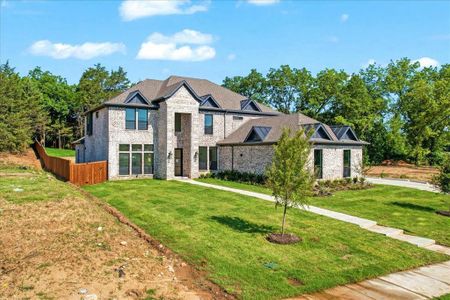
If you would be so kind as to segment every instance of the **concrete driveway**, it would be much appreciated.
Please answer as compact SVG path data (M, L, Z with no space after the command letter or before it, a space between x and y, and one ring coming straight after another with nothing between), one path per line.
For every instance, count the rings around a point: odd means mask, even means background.
M404 187L417 189L426 191L435 192L439 192L439 190L437 189L432 185L431 184L412 181L399 179L378 178L372 177L366 177L366 180L371 183L376 184L390 185Z

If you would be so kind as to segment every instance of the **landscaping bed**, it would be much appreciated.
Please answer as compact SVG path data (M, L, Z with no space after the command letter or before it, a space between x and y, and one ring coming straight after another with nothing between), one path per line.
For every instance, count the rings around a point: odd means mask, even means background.
M279 232L282 212L275 209L273 203L237 194L188 184L183 182L154 180L136 180L108 182L92 186L85 186L84 189L103 199L119 210L133 222L198 268L206 272L208 277L231 293L246 299L268 299L288 297L374 277L384 274L445 260L449 257L363 230L356 226L295 209L289 211L287 217L287 233L292 233L301 238L299 243L288 245L280 245L271 243L266 240L269 233Z

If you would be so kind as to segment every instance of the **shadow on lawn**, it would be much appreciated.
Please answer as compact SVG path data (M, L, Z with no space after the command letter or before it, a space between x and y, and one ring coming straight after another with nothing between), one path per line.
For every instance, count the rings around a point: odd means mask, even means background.
M274 232L275 228L273 226L261 225L256 224L242 219L238 217L222 216L212 216L211 219L229 227L234 230L242 232L251 233L267 233Z
M434 208L426 206L423 206L406 202L401 202L393 201L395 202L390 202L390 204L398 206L404 208L416 210L431 212L434 212L435 210Z

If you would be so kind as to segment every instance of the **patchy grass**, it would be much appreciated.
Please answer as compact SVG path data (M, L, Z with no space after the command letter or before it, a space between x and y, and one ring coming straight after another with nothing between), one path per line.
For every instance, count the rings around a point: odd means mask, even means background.
M83 188L101 198L118 209L139 226L190 262L205 270L210 278L230 292L247 299L267 299L288 297L374 277L384 274L446 260L447 256L428 251L414 246L363 230L356 226L295 209L289 210L287 218L288 230L302 238L303 242L292 245L277 245L266 242L266 234L278 231L283 211L274 209L273 204L259 199L175 181L145 180L108 182Z
M448 210L448 205L444 201L450 201L450 196L407 188L383 185L375 185L373 188L365 190L345 191L335 192L332 196L322 197L310 197L310 204L321 207L376 221L381 225L393 227L405 230L409 234L431 238L444 245L450 246L450 236L449 232L450 224L450 218L436 214L436 210ZM230 187L267 194L271 194L271 191L266 187L208 178L209 179L198 179L198 181Z
M160 253L137 235L128 227L104 210L98 201L87 198L77 189L56 179L43 171L34 171L24 172L25 168L5 167L11 172L5 172L0 166L0 299L80 299L79 288L86 288L90 294L96 294L99 299L130 299L132 295L144 295L147 290L152 289L154 299L184 299L197 295L197 288L204 282L195 278L188 279L190 266L183 267L184 276L178 276L182 261L166 254L163 260ZM117 270L122 265L125 269L125 277L119 278ZM199 294L210 294L199 287ZM174 273L168 269L173 266ZM128 244L122 245L122 240Z
M18 204L29 202L42 201L58 201L70 196L80 196L79 192L72 188L68 185L56 179L52 174L41 171L24 169L20 167L0 167L0 173L4 173L0 178L0 193L1 197L8 201Z
M47 153L49 156L60 157L75 157L75 150L71 149L64 149L52 148L46 147L45 149Z

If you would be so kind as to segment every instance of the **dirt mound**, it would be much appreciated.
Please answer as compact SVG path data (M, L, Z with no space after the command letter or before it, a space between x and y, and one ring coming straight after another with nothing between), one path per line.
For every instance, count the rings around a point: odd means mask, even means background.
M189 272L190 266L175 256L166 255L139 237L132 228L118 222L117 219L104 210L101 205L87 198L76 189L56 180L49 174L38 172L32 172L22 178L0 178L0 185L7 186L12 184L11 180L20 180L21 187L20 194L30 193L31 201L14 203L20 190L5 189L6 193L0 195L0 294L7 299L37 298L54 299L82 299L94 293L99 299L138 299L147 298L156 299L160 297L167 299L205 299L222 298L200 287L193 288L188 276L181 272ZM38 184L49 186L47 190L68 191L57 200L53 195L46 199L46 190Z
M0 153L0 166L2 165L15 166L22 166L29 167L41 170L41 165L39 160L36 156L35 152L32 148L28 148L24 153L18 154L14 154L3 152Z
M301 239L295 235L293 234L282 234L272 233L267 236L267 240L272 243L283 244L293 244L301 241Z

